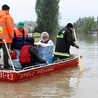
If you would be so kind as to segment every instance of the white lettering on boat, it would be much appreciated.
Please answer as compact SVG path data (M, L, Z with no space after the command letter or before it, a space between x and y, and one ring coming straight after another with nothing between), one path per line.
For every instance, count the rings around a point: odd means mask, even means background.
M47 68L35 69L33 70L21 73L16 73L19 77L20 80L23 79L31 77L36 76L47 73L54 71L54 67L49 67ZM13 73L8 73L0 71L0 78L3 79L10 80L14 80L14 76Z
M31 72L27 72L22 74L17 74L21 77L19 78L22 79L24 78L33 76L35 72L29 71Z
M52 68L47 68L38 70L37 73L38 74L40 74L50 72L54 70L54 67L50 67Z
M49 67L51 68L44 68L40 69L27 72L20 74L22 73L17 74L20 76L20 79L27 78L40 75L45 73L52 72L54 69L54 67Z
M11 73L0 72L0 78L4 79L7 78L9 80L13 80L13 74Z

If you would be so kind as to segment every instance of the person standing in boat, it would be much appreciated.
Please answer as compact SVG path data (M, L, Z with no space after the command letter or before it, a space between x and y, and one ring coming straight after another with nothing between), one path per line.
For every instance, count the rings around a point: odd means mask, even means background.
M57 37L56 46L54 54L54 60L67 58L70 57L70 46L72 46L78 48L80 47L74 42L75 40L73 36L73 25L70 23L67 24L67 25L58 32Z
M5 41L9 49L10 47L11 42L12 44L12 40L14 36L14 29L13 31L14 27L14 21L10 14L9 13L10 7L6 4L5 3L2 7L2 10L0 12L0 48L4 49L3 50L3 57L4 69L9 69L10 67L8 60L9 57L8 56L7 50L5 45L4 42Z
M15 50L17 53L17 57L15 58L19 58L20 52L20 51L22 47L26 42L26 40L28 37L28 32L26 28L24 28L24 22L20 22L17 24L17 28L14 29L14 36L11 46L11 50Z
M25 67L31 66L36 64L36 62L47 64L47 62L40 57L38 51L35 46L34 43L34 38L32 37L28 37L26 40L26 44L22 47L20 53L19 62L21 63L22 69Z

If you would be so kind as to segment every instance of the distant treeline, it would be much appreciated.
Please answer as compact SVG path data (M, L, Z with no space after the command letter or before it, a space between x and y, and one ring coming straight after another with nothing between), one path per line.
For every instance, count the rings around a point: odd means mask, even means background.
M84 33L89 33L93 31L93 30L97 30L98 28L98 17L95 21L95 18L90 16L89 17L79 18L74 24L74 26L77 31L77 32Z

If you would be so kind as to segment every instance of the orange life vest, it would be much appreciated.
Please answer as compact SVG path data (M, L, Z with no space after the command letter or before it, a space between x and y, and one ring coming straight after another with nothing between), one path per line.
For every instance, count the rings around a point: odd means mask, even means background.
M15 36L21 38L23 37L23 35L18 29L17 27L15 30ZM28 35L28 33L26 29L24 27L24 37L27 37Z
M23 30L25 31L22 32L21 33L17 27L15 30L15 45L18 45L22 47L26 42L27 36L28 38L28 33L26 29L24 28Z

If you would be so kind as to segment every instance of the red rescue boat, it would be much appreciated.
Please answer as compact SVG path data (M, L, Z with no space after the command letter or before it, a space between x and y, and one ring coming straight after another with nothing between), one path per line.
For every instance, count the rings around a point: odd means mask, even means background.
M18 69L12 70L14 69L6 70L0 70L0 81L6 82L10 82L13 83L23 81L37 77L52 73L62 70L67 70L65 69L71 68L77 66L78 66L79 61L78 63L78 57L76 56L74 57L62 60L59 60L51 64L43 65L38 64L40 65L38 65L27 67L22 70L16 70Z

